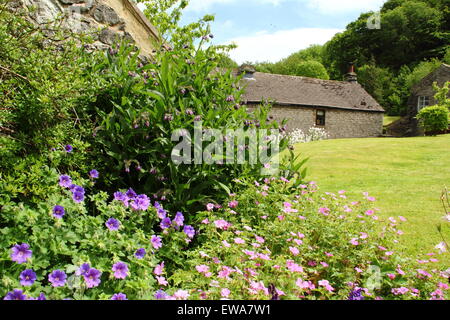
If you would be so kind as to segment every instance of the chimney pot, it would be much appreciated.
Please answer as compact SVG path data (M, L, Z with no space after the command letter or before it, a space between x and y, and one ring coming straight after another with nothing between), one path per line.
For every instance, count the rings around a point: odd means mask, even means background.
M357 83L357 73L356 75L355 70L354 63L352 62L350 63L349 64L349 68L348 72L345 76L345 81L353 83Z

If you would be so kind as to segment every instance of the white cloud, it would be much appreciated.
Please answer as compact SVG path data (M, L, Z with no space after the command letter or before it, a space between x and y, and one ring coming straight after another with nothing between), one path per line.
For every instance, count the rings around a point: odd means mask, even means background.
M378 11L381 7L387 0L357 0L359 1L351 0L299 0L299 2L304 2L309 7L317 10L322 13L329 14L335 13L356 12Z
M262 31L252 36L240 37L230 40L229 44L233 42L239 46L230 52L230 57L240 64L246 61L257 62L269 61L274 62L286 57L295 52L308 47L313 44L323 44L329 40L337 33L344 31L340 29L301 28L297 29L280 31L273 33Z
M190 0L189 4L186 10L190 11L201 12L205 12L211 9L212 6L218 4L234 4L238 3L243 0ZM279 5L282 1L283 2L287 0L244 0L246 1L250 1L255 2L255 5L270 4L274 6L275 6Z
M379 9L386 0L357 0L359 1L351 0L244 0L247 1L254 2L255 5L262 5L269 4L277 7L279 4L288 2L301 4L302 5L306 5L310 8L315 9L322 13L328 14L333 13L353 12L357 11L364 12L373 10L374 11ZM236 4L243 0L190 0L187 10L199 12L204 12L210 10L213 5L220 4Z

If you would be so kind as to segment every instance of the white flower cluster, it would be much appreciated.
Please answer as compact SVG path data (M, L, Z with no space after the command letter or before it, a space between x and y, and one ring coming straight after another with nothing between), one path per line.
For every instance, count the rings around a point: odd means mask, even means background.
M316 127L311 127L306 134L301 129L297 129L288 134L289 138L291 144L304 143L315 141L324 140L329 138L329 136L325 129Z

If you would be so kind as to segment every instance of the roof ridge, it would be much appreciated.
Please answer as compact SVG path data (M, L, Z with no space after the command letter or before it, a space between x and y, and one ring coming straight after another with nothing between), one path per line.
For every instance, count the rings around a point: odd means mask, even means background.
M288 77L300 79L309 79L319 81L335 83L340 83L351 84L353 83L343 80L328 80L317 78L307 77L303 76L289 75L280 74L263 72L255 72L255 74L259 73L260 74L270 75L271 76Z

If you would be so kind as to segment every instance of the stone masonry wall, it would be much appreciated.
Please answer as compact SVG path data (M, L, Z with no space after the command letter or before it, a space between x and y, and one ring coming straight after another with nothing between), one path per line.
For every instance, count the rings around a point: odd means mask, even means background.
M326 122L324 128L329 134L331 139L350 138L355 138L378 137L382 135L383 127L383 113L378 112L353 111L349 110L324 108L326 112ZM317 108L292 106L284 106L274 105L271 114L278 122L284 119L288 120L287 125L288 131L292 131L298 128L305 132L315 125L316 115Z
M151 39L157 39L157 31L148 21L131 0L15 0L19 5L37 8L30 13L30 18L38 24L44 24L53 21L59 17L65 17L62 21L62 27L67 29L76 33L81 33L90 34L95 41L94 46L102 49L107 48L117 39L124 38L133 42L141 49L141 53L146 56L150 56L153 48Z
M411 130L410 135L415 136L424 134L423 130L419 126L418 122L415 118L418 112L417 108L419 96L426 96L430 97L430 105L434 105L438 102L434 98L436 93L433 88L433 84L435 81L440 88L446 83L444 82L450 81L450 68L448 67L441 66L431 74L425 78L420 82L412 88L412 93L408 100L408 117L410 122ZM450 99L450 92L449 97Z

